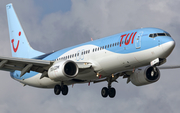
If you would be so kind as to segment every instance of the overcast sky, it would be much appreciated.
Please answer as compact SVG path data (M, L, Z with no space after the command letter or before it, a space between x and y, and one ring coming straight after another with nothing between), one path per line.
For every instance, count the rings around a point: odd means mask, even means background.
M13 3L13 5L24 29L30 43L32 47L43 52L49 52L85 42L90 41L91 38L96 39L111 35L125 31L143 27L156 27L168 31L176 42L176 46L172 54L168 57L166 65L180 64L179 56L180 54L180 46L180 1L178 0L98 0L19 0L0 0L0 56L11 56L6 11L6 4ZM161 77L158 82L146 86L136 87L130 83L126 85L126 79L118 78L119 83L113 83L113 87L115 87L117 92L116 97L112 99L108 98L102 98L100 93L102 87L107 86L107 82L88 85L89 84L74 85L74 87L69 86L69 94L66 96L55 96L52 89L40 89L27 86L23 87L21 83L17 82L11 78L8 72L0 71L0 113L30 113L34 112L43 113L47 113L51 112L56 113L116 113L124 112L129 113L151 113L155 112L162 113L176 113L180 111L180 73L180 69L174 69L172 70L161 70Z

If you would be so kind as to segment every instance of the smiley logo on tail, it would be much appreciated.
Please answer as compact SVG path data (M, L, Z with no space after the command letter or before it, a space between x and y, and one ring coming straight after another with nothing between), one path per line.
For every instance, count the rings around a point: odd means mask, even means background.
M15 52L17 52L19 45L19 39L16 47L14 45L14 39L11 40L11 41L14 53ZM20 31L18 35L21 36L21 32Z
M14 44L14 39L12 39L11 42L13 47L13 51L16 52L17 52L19 45L19 39L16 47L15 49Z

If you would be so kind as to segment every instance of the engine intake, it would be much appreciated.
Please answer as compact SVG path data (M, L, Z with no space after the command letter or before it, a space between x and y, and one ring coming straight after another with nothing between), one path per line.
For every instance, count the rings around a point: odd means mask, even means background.
M158 68L150 66L146 66L148 67L143 67L136 69L134 73L130 76L130 79L133 84L137 86L140 86L153 83L159 80L160 76L160 72Z
M69 62L65 64L64 68L64 72L66 75L70 77L75 75L77 70L76 68L77 68L76 64L73 63L75 62Z
M48 73L49 78L53 80L68 80L73 78L76 77L79 71L79 69L76 63L72 61L68 60L64 61L62 61L58 62L49 68Z

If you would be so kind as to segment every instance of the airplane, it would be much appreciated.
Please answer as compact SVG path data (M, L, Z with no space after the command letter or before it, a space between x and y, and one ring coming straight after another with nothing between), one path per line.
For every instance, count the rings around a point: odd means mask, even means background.
M160 77L160 69L180 68L177 66L162 67L160 66L166 62L166 58L170 55L173 50L175 46L175 42L169 33L161 29L157 28L143 28L132 30L98 39L94 40L81 44L70 47L60 50L48 53L44 53L33 49L30 45L28 41L14 9L12 3L6 5L9 33L12 57L4 57L0 56L0 70L9 71L12 78L24 85L28 85L33 87L44 88L53 88L55 95L63 94L61 95L68 95L68 86L70 85L86 83L89 85L91 83L96 83L103 82L107 81L107 87L103 87L101 91L102 97L107 97L114 98L116 94L116 90L112 87L112 83L117 81L119 77L127 78L127 83L131 82L133 84L137 86L145 85L157 82Z

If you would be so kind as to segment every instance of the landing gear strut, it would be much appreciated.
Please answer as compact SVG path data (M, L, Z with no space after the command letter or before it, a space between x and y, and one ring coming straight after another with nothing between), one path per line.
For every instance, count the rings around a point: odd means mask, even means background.
M116 92L115 88L111 87L111 85L113 81L112 80L112 75L108 80L108 89L107 87L103 87L101 91L102 98L103 96L104 98L108 96L108 94L110 98L114 98L116 94Z
M59 95L62 90L62 92L63 95L67 95L68 93L68 86L67 85L63 85L63 84L62 82L61 87L59 84L55 85L54 90L55 95Z

